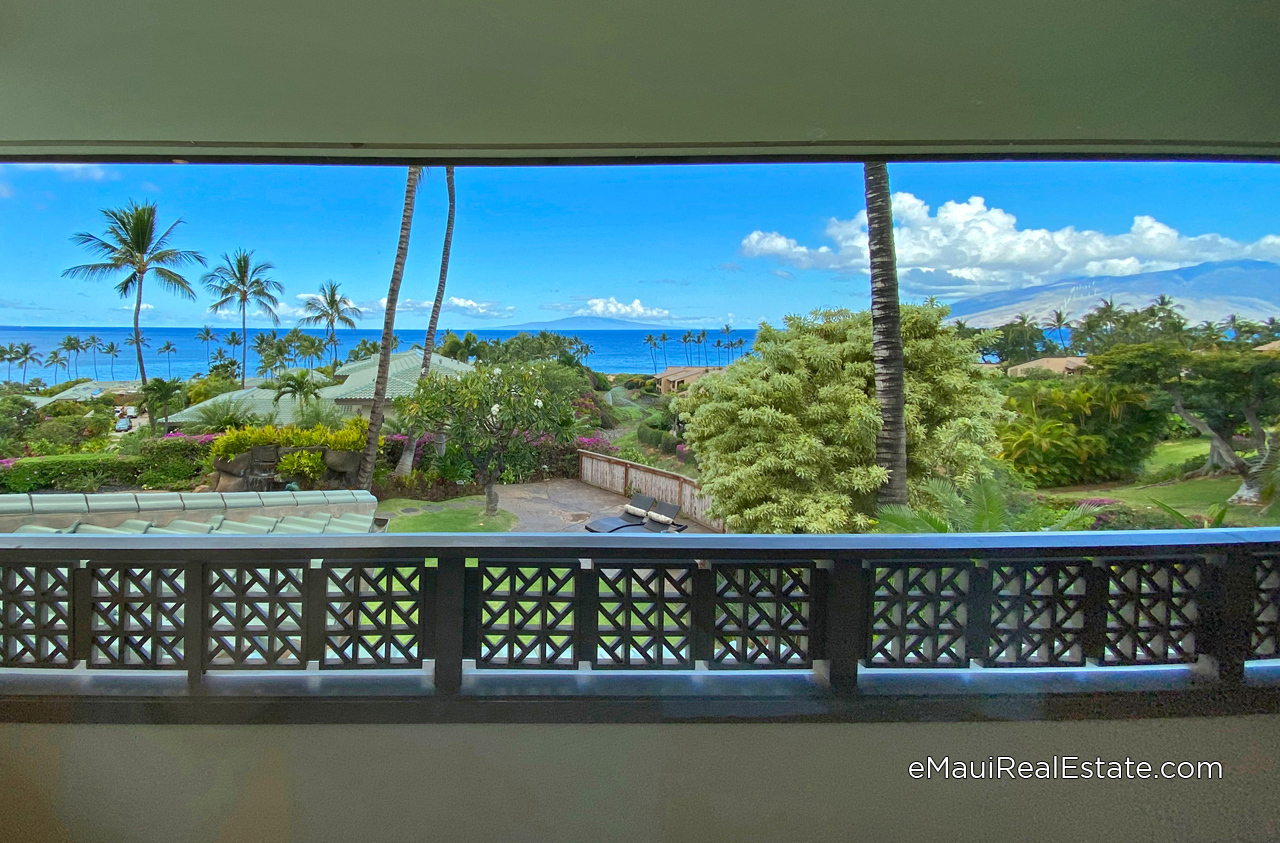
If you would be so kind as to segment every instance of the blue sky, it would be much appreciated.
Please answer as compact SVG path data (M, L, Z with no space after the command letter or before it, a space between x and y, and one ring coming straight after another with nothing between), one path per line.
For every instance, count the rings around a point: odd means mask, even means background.
M457 171L458 212L444 326L493 328L578 314L612 315L675 326L750 325L822 306L866 307L867 289L861 166L842 164L529 168L462 168ZM1122 274L1238 257L1280 261L1280 167L1261 163L909 163L890 166L904 299L938 294L943 300L1079 275ZM125 325L131 314L109 284L61 279L63 269L88 260L68 239L76 231L102 232L100 209L140 198L158 202L162 222L183 218L173 242L216 259L222 252L245 247L276 264L275 278L283 283L286 325L305 296L330 278L367 311L362 327L380 327L403 197L404 168L180 165L0 165L0 325ZM397 326L424 326L436 279L446 206L443 169L432 169L421 188ZM156 325L221 324L205 312L211 297L184 302L150 285L144 322Z

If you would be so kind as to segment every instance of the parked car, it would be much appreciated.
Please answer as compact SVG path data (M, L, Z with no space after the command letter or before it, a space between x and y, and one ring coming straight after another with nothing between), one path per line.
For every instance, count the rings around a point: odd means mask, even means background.
M129 406L125 408L126 415L131 419L134 419L138 417L139 413L137 406Z
M131 421L127 418L120 418L116 423L114 428L115 432L127 432L131 430Z

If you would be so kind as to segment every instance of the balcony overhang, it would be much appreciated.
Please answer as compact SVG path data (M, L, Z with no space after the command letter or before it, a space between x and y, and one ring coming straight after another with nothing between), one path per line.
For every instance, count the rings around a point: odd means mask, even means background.
M237 160L504 163L573 163L646 161L1093 157L1272 159L1280 156L1280 24L1272 3L1235 0L1120 4L1096 0L1041 5L1001 0L969 5L937 0L892 5L858 0L805 3L633 3L411 2L314 0L278 4L233 0L210 4L139 0L124 5L70 0L9 7L0 19L0 160Z

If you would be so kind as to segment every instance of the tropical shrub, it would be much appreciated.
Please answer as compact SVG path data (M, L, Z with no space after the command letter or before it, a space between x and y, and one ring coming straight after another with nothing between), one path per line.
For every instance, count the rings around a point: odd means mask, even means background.
M617 446L613 445L611 441L599 436L592 436L590 437L579 437L576 441L579 449L607 455L616 455L619 450Z
M824 533L859 531L871 528L875 492L887 479L887 471L874 463L880 416L875 394L870 312L819 310L808 316L788 316L785 330L763 325L757 335L753 354L699 380L673 405L685 425L684 438L697 452L703 489L713 499L711 514L724 518L734 532ZM961 339L953 326L941 324L949 310L938 305L902 306L909 480L945 475L966 484L984 471L982 464L995 437L994 420L1002 414L999 394L977 366L977 337Z
M297 478L313 483L318 482L326 473L323 453L318 451L295 451L282 456L277 465L277 473L283 476Z
M211 453L216 458L228 460L257 446L304 447L320 446L335 450L362 450L369 423L361 417L355 416L348 419L339 430L331 430L323 426L304 428L293 426L280 426L242 427L229 430L214 442Z
M215 433L227 431L239 427L248 427L265 424L269 421L252 411L248 402L241 399L229 399L207 403L194 409L197 420L184 424L184 428L197 433Z
M138 479L145 488L172 488L189 484L191 480L207 469L211 446L216 439L213 435L189 436L178 434L170 434L160 437L143 440L140 447L141 470Z
M0 462L0 488L6 492L19 494L46 489L74 489L86 475L91 475L98 481L98 485L111 484L124 486L135 485L142 468L141 458L111 454L70 454L59 456L25 458L9 461L7 466Z
M1006 407L1015 414L998 426L1000 456L1039 488L1114 481L1133 478L1164 436L1167 422L1167 407L1136 387L1080 377L1070 383L1059 381L1018 382L1009 387Z
M1053 520L1031 528L1026 518L1016 518L998 481L991 477L983 477L962 488L943 478L928 478L916 488L917 505L885 505L877 511L877 531L889 533L1006 532L1016 530L1064 531L1090 528L1101 506L1091 503L1079 503L1060 513L1053 513ZM1053 511L1040 506L1035 514L1041 517Z
M653 426L648 423L640 425L637 431L637 438L641 443L657 448L666 454L676 455L678 440L666 429Z
M211 373L208 377L199 377L191 379L186 386L188 406L199 404L219 395L238 390L240 385L236 380Z

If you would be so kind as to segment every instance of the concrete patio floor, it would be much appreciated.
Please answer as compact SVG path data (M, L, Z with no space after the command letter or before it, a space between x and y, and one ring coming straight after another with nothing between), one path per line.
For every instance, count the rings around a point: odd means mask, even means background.
M519 519L513 530L519 532L581 532L587 522L600 517L620 515L629 499L572 479L554 479L541 482L499 486L498 491L500 508L517 515ZM709 529L682 517L678 521L689 525L685 533L712 533Z

